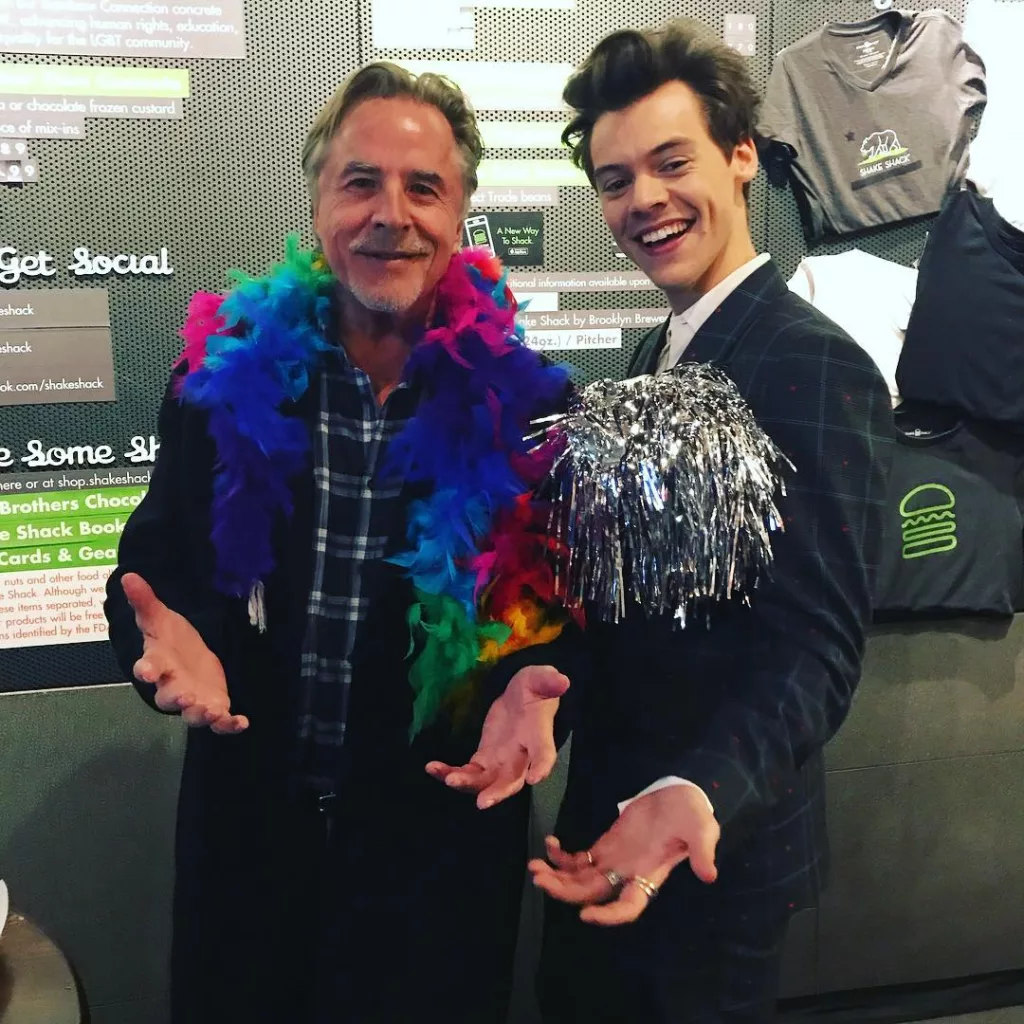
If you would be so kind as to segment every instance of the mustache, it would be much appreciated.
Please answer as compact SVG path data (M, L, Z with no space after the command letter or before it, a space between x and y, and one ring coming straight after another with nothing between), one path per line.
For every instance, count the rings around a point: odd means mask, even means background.
M429 255L431 250L424 242L413 239L404 238L391 233L378 232L355 240L350 245L350 252L368 255L383 255L413 257Z

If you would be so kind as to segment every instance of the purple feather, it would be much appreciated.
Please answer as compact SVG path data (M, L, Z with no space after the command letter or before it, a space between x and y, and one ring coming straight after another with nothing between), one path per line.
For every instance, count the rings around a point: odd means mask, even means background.
M266 577L274 567L272 543L273 527L278 517L289 517L292 511L292 495L289 483L304 467L306 459L298 450L268 458L254 441L238 432L229 411L215 408L210 414L209 431L218 452L212 512L213 529L210 536L217 554L214 582L218 590L237 596L246 596L254 583ZM302 423L293 424L305 432Z

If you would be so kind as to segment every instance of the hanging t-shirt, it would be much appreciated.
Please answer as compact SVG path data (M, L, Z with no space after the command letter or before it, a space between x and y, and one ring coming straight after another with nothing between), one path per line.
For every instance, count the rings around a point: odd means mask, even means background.
M1021 99L1024 94L1024 64L1021 47L1024 36L1024 4L1017 0L970 0L964 20L964 38L985 64L988 99L978 132L972 143L967 176L981 193L992 198L1001 216L1019 229L1024 230L1024 188L1021 181L1021 169L1024 164L1024 119L1021 115Z
M859 24L830 23L778 54L767 87L759 134L769 143L768 165L781 153L790 160L789 175L803 216L808 242L818 242L825 233L841 234L937 212L949 190L963 180L971 127L970 113L985 101L984 69L978 56L964 43L960 25L943 11L910 12L893 10Z
M920 265L917 292L897 370L897 384L903 398L938 403L958 410L968 416L1024 426L1024 234L1001 219L991 200L966 190L952 195L931 229Z
M1021 446L1019 437L976 422L949 423L949 415L940 416L946 423L928 422L934 418L915 410L909 416L897 411L897 434L889 480L882 556L876 585L875 616L879 619L973 614L1007 616L1024 607L1024 528L1016 485Z
M807 257L801 262L788 286L845 330L874 361L888 384L894 407L900 398L896 381L896 370L915 295L917 271L859 250L854 249L835 255Z

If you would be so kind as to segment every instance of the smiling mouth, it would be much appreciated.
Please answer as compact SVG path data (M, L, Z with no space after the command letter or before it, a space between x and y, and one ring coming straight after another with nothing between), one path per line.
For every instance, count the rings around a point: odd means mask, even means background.
M383 262L404 261L423 258L426 254L422 252L392 251L379 251L357 250L359 254L367 258Z
M634 240L639 243L644 250L654 252L666 247L674 241L687 234L694 225L696 218L688 220L681 220L653 229L649 229L634 236Z

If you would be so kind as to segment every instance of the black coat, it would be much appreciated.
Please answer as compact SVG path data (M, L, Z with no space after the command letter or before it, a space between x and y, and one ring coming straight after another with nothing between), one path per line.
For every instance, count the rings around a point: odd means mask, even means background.
M734 601L712 609L709 629L697 620L678 630L668 616L652 619L633 609L618 626L589 621L587 634L595 668L577 695L577 715L567 790L556 830L566 849L586 849L616 820L618 803L660 778L674 775L697 783L709 796L722 829L716 884L701 888L685 866L678 867L639 924L622 929L590 930L569 911L553 906L545 952L546 974L556 981L575 957L581 960L572 970L584 980L602 955L618 965L626 981L654 971L642 984L683 1013L689 976L679 986L656 966L693 961L684 944L710 945L709 920L724 913L763 918L776 931L780 918L815 897L827 863L821 749L844 721L860 676L874 572L877 564L892 431L890 400L883 379L871 360L842 330L788 290L775 265L760 267L728 297L695 334L683 359L718 365L731 377L760 423L797 467L779 504L786 532L774 535L774 576L758 588L749 607ZM649 334L635 354L628 376L654 372L666 336L665 326Z
M250 717L250 729L235 738L189 730L178 811L172 978L174 1024L394 1022L429 1018L453 1024L503 1020L510 986L524 868L528 803L524 795L486 813L425 775L424 764L433 757L462 764L476 747L479 719L459 729L443 719L408 744L412 697L407 675L409 584L393 566L374 566L369 615L360 627L354 654L349 716L330 831L312 796L294 792L293 775L300 654L312 565L312 472L294 483L295 512L274 538L277 569L266 582L267 631L262 635L249 624L245 600L223 598L211 588L212 547L209 541L214 452L203 413L167 397L160 413L161 447L148 494L126 525L106 604L112 642L128 679L142 639L118 583L123 572L142 574L163 601L192 622L225 666L233 711ZM313 423L315 402L306 397L291 413ZM404 513L394 524L392 548L404 541ZM152 687L136 684L142 697L152 704Z
M654 780L673 775L696 783L709 795L722 830L716 883L703 886L684 863L676 868L656 899L632 926L601 929L581 923L577 908L548 901L539 988L546 1024L688 1024L696 1020L758 1020L771 1003L782 936L792 911L813 899L823 876L826 858L821 748L845 719L860 673L873 572L878 560L891 431L890 397L881 375L866 354L834 324L789 291L772 263L760 267L721 303L690 341L684 359L717 364L730 376L762 425L797 468L779 505L786 532L773 538L773 578L759 587L748 607L735 600L712 609L710 630L697 621L677 630L668 616L653 618L632 609L620 625L588 624L593 670L578 694L567 789L556 826L567 850L588 849L618 816L616 803L635 796ZM645 337L633 359L628 376L654 372L667 336L665 326Z

